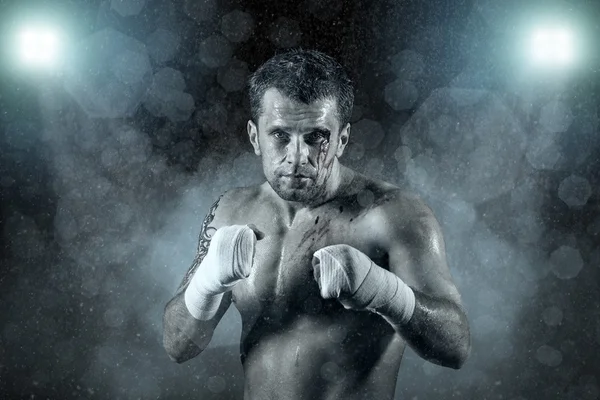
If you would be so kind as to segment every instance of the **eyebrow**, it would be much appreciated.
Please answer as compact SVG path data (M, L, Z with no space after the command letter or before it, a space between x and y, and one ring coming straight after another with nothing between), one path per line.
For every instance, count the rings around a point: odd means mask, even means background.
M306 131L308 132L305 134L318 133L328 138L331 136L331 132L329 129L325 128L317 127L315 127ZM288 133L291 129L289 128L291 127L275 125L277 126L273 126L268 130L270 134L271 133L272 133L279 130Z
M329 129L323 128L314 128L311 132L311 133L316 132L328 138L330 137L331 133Z

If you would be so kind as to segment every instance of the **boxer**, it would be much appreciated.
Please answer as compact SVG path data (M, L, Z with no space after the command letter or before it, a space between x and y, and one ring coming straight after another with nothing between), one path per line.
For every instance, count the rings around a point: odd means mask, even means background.
M340 160L350 137L353 87L342 67L333 58L314 50L292 50L269 59L250 77L249 90L252 116L246 126L255 154L261 158L266 181L259 185L228 190L215 201L202 224L197 255L174 297L167 304L164 315L164 346L170 358L179 364L199 355L206 348L220 319L233 302L242 317L241 357L244 373L244 399L328 400L339 399L393 399L401 359L407 345L426 360L455 370L461 367L470 354L470 331L460 296L448 269L442 232L430 208L406 189L365 176L341 164Z

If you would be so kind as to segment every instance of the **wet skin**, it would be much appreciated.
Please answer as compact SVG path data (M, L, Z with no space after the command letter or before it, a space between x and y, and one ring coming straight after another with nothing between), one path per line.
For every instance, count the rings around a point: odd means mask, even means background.
M416 234L397 236L397 232L413 232L408 227L421 218L424 208L412 195L391 184L366 177L344 166L339 162L349 138L350 124L340 125L335 100L325 99L306 104L295 102L272 88L263 96L263 108L259 121L248 121L247 130L255 153L260 157L267 182L257 186L229 190L212 207L202 228L199 254L181 286L182 291L206 253L214 230L230 225L251 225L258 233L251 275L225 293L216 317L201 326L197 347L184 341L190 354L179 350L185 360L196 355L207 345L212 331L228 307L233 303L242 316L241 357L245 375L244 400L280 399L300 400L367 399L393 399L399 367L408 339L413 345L422 339L411 332L396 328L377 313L345 309L337 299L323 299L313 275L312 260L314 252L329 245L347 244L366 254L377 266L394 272L408 285L417 290L426 289L432 295L451 299L452 304L460 305L460 297L448 273L441 236L419 228L413 230ZM432 317L445 324L427 337L427 350L438 343L441 356L466 342L453 340L464 336L466 323L452 307L442 308L441 304L420 296L420 316L413 325L420 332L432 329ZM174 303L179 311L168 314L181 317L180 326L191 318L178 301ZM414 254L425 255L415 261Z
M369 213L392 187L356 176L350 188L335 199L311 210L298 212L291 224L277 212L277 203L272 201L272 190L268 185L240 190L235 194L237 207L227 224L254 224L265 235L256 245L253 270L250 276L235 286L232 292L232 300L242 317L241 357L245 373L245 399L339 399L393 398L396 377L405 345L402 339L383 318L371 312L347 310L336 300L322 298L313 275L312 256L317 249L334 244L348 244L365 253L382 268L387 268L387 258L378 246ZM359 204L357 197L362 190L368 190L377 197L374 203L366 207Z

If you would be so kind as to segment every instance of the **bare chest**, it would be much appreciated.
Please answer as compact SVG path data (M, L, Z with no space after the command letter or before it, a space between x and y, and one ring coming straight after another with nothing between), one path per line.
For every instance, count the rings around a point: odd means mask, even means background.
M294 316L322 314L341 306L334 300L321 299L318 286L313 275L312 260L314 252L321 248L335 244L348 244L362 251L376 261L378 257L377 245L369 240L368 232L350 216L336 215L332 213L324 213L297 221L289 227L279 223L258 220L246 222L255 224L266 236L257 242L252 273L247 279L239 283L233 290L233 300L242 316L252 318L270 316L274 319L290 318Z

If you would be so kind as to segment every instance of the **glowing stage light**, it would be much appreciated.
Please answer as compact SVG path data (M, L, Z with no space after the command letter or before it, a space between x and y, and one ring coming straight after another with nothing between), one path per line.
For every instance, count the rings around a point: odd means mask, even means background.
M18 36L17 50L21 62L28 66L45 68L54 66L58 63L60 54L60 38L58 33L50 28L40 27L29 27L23 29Z
M531 38L530 47L532 61L537 65L550 66L566 66L571 64L574 60L575 45L572 32L565 28L557 28L543 27L534 31Z

